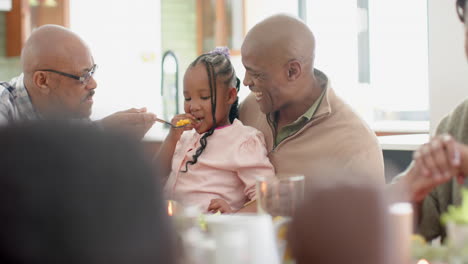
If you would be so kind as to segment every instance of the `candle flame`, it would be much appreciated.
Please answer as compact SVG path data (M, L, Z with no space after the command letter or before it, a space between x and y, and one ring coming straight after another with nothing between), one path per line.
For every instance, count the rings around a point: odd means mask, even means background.
M423 259L422 259L418 261L417 264L430 264L427 260Z
M173 206L171 201L169 201L168 204L168 209L167 207L168 215L171 216L173 215Z

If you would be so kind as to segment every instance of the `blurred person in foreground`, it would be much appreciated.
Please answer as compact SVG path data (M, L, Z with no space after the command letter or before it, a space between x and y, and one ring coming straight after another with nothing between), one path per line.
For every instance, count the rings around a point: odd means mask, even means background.
M11 264L49 264L53 263L86 264L110 263L117 264L135 264L174 263L174 245L173 236L160 190L157 186L153 172L146 162L141 151L134 142L120 135L105 133L98 129L70 123L64 124L45 122L15 125L0 129L0 166L2 170L0 180L0 263Z
M424 236L428 241L440 236L443 240L446 236L446 230L440 221L440 216L447 211L449 205L459 205L461 201L460 189L463 184L464 176L468 174L468 169L464 164L468 162L468 157L463 145L456 142L468 144L468 100L465 100L440 122L436 131L436 137L415 152L413 161L406 171L396 177L393 184L388 187L395 195L406 195L408 200L413 202L417 218L417 232ZM468 19L466 9L466 0L456 0L456 9L458 16L465 26L465 52L468 57Z
M324 264L349 263L370 264L391 264L390 257L397 260L401 255L390 248L392 244L389 235L390 219L387 209L387 202L382 187L366 183L335 182L328 179L326 183L318 182L311 186L302 206L295 215L288 231L288 239L293 257L297 264L319 263ZM396 256L390 256L389 252L393 252Z
M44 119L78 119L89 120L92 111L93 97L97 84L93 76L97 68L90 50L86 43L76 34L68 29L57 25L44 25L33 31L27 40L21 53L22 74L8 82L0 82L0 125L9 124L20 121ZM96 122L106 130L118 129L141 139L154 123L155 114L146 112L146 108L136 109L135 108L115 113Z

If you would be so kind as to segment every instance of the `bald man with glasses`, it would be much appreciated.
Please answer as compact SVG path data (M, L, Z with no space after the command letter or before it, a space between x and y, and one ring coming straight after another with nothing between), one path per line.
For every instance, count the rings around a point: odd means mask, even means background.
M21 121L49 119L74 119L88 121L92 111L93 97L97 84L93 77L97 68L90 50L86 43L77 35L64 27L53 25L45 25L35 30L27 40L21 54L21 60L23 73L9 82L0 83L0 126ZM154 123L156 116L143 109L131 109L115 113L96 122L105 129L120 129L141 139Z

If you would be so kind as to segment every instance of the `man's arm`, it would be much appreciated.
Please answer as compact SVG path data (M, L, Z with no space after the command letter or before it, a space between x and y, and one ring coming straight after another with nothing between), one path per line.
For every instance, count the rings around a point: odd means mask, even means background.
M418 232L422 234L426 239L432 239L444 233L439 221L441 213L447 205L442 200L448 200L451 194L451 189L452 179L460 176L466 166L466 172L468 172L468 149L460 144L456 143L454 139L447 135L443 135L434 138L428 143L420 147L414 154L413 161L407 170L396 178L392 184L387 187L392 196L412 202L414 209L414 217ZM439 196L448 196L441 200Z
M438 136L429 143L424 145L415 153L412 165L401 175L397 176L396 182L388 186L388 192L394 196L404 197L408 201L413 202L417 221L422 232L427 233L423 230L430 230L440 232L437 234L431 232L431 236L444 235L444 229L440 227L439 220L440 214L451 203L452 199L454 185L452 181L453 176L461 180L463 175L468 175L468 163L465 168L465 162L468 161L468 152L464 147L460 148L461 145L446 137L448 145L444 145L443 136ZM456 140L468 144L468 100L466 100L457 106L452 113L444 118L437 127L436 131L436 135L451 134ZM454 151L454 146L458 145L459 157ZM420 168L415 168L417 164Z
M104 130L115 130L120 131L138 139L142 139L147 132L153 125L155 121L156 115L152 113L147 112L146 108L137 109L134 108L123 111L120 111L106 117L98 121L102 126Z

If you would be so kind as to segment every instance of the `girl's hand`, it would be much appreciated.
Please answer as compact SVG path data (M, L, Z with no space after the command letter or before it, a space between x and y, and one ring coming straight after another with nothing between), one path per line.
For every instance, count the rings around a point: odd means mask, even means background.
M212 199L208 208L208 211L214 213L218 212L219 211L224 214L226 213L229 214L234 212L226 201L222 199Z
M190 123L184 127L178 128L171 127L170 129L169 136L177 140L179 139L184 131L191 130L194 128L194 124L197 122L195 117L188 113L184 113L186 114L181 114L174 116L171 122L173 125L177 125L177 123L181 120L187 119L190 120Z

